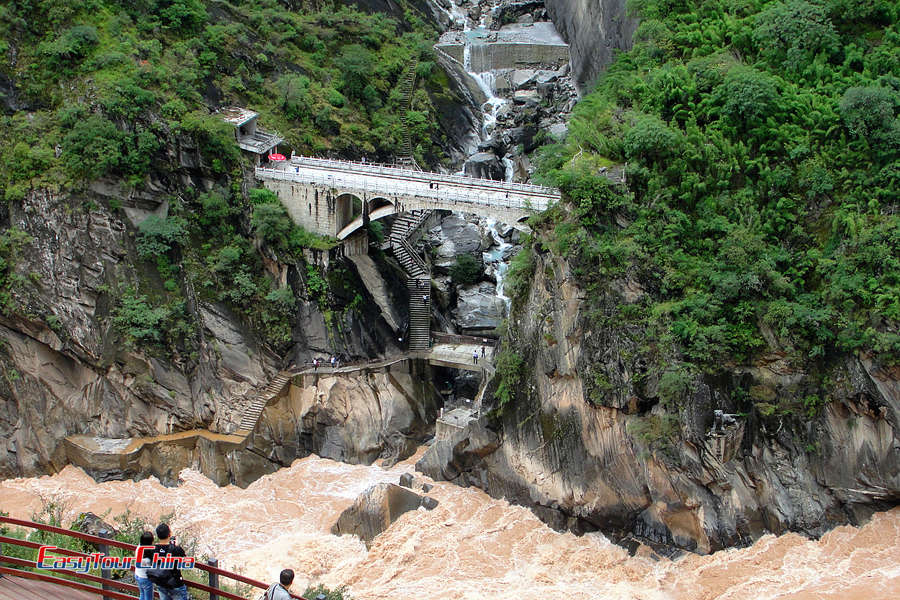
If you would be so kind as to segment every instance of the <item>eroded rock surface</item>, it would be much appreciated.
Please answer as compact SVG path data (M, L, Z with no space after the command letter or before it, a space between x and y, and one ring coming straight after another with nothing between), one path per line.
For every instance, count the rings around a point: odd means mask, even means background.
M766 532L800 531L817 536L838 523L862 521L874 511L889 508L900 495L900 373L848 355L830 366L830 399L817 414L786 424L739 405L739 386L775 403L782 397L789 401L808 383L809 373L777 353L723 377L693 379L675 414L658 405L659 373L643 371L627 324L601 331L586 329L580 290L563 260L538 255L529 298L523 310L510 318L520 335L511 343L525 361L527 374L514 402L499 408L490 388L485 396L485 416L438 438L416 467L432 477L481 487L496 497L504 497L532 507L538 515L555 527L581 531L600 529L617 537L638 536L641 540L703 552L748 542ZM710 436L715 408L730 413L746 413L731 445L717 445L717 436ZM607 292L611 303L634 301L645 292L637 281L622 281ZM667 434L646 428L662 422L675 428Z
M438 505L433 499L419 495L409 489L390 483L381 483L370 488L356 499L352 506L343 511L337 522L331 527L331 532L336 535L352 534L358 536L369 546L376 536L383 532L404 513L415 510L422 506L429 510Z

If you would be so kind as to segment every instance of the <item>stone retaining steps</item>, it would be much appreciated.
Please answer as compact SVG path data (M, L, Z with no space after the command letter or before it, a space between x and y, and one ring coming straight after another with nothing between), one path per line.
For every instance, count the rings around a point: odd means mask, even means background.
M427 266L409 242L409 239L424 222L430 217L431 211L420 211L405 212L396 218L391 228L390 241L394 254L408 275L407 286L409 293L409 325L407 333L410 350L426 350L430 344L431 298L431 281Z
M398 163L406 167L421 171L414 158L410 126L408 120L408 112L411 108L412 99L416 80L416 70L418 63L417 58L409 63L398 84L398 88L403 97L403 102L400 117L404 133L402 143L402 156L398 159Z
M260 416L267 404L280 393L294 375L293 371L282 371L272 379L268 385L251 401L250 405L245 408L237 433L247 435L254 430Z

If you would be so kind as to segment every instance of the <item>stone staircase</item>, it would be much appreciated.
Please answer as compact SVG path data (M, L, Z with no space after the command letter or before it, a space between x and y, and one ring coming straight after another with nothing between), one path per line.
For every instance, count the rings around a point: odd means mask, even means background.
M394 255L408 274L407 285L409 293L409 325L408 334L410 350L426 350L430 344L431 299L430 274L426 265L410 243L410 238L423 223L429 218L431 211L411 211L399 215L395 220L390 233L390 242Z
M398 82L398 86L399 90L403 96L403 102L401 106L400 118L403 125L402 155L398 159L398 163L405 167L417 170L421 170L414 158L411 132L408 120L408 112L411 108L412 99L416 80L416 69L418 64L418 60L412 60Z
M269 383L251 402L245 409L237 432L247 435L254 430L261 414L268 403L280 393L293 376L293 372L287 371L282 371L275 376Z

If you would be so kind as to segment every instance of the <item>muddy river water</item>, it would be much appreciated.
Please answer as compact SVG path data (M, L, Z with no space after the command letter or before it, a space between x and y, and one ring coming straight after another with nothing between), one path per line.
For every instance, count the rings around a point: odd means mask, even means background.
M298 584L320 582L330 587L346 584L354 600L443 599L531 600L568 599L799 599L884 600L900 598L900 508L878 514L862 528L838 527L814 542L798 535L765 536L749 547L671 561L642 555L632 556L597 532L580 537L552 531L526 509L493 499L477 489L437 482L430 494L440 502L437 508L406 513L373 543L369 550L354 536L333 536L328 531L341 512L371 484L398 481L400 473L411 472L417 456L390 469L346 464L309 456L244 488L218 487L197 471L184 470L179 487L165 488L155 479L98 483L71 465L56 475L0 481L0 508L15 517L29 518L46 499L64 503L71 517L84 510L114 516L127 510L154 520L161 514L175 513L171 524L176 533L197 539L200 552L218 557L222 566L262 580L273 580L282 568L291 567L298 573Z

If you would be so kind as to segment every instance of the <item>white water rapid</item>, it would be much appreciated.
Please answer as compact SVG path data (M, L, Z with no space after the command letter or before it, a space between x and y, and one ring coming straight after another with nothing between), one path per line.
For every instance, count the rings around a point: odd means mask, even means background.
M225 569L238 570L254 578L272 582L282 568L291 567L298 573L295 588L302 592L306 584L319 581L332 588L347 584L353 600L542 600L562 598L569 600L894 600L900 587L900 508L877 514L863 528L839 527L813 541L798 535L764 536L752 546L671 561L640 552L634 557L596 532L580 537L551 530L528 510L488 496L480 490L437 481L429 495L440 501L435 510L406 512L367 548L356 536L332 536L329 528L362 488L380 481L396 481L402 472L412 472L417 456L388 470L373 466L351 465L309 456L242 489L231 486L220 488L196 471L183 470L178 487L164 488L157 480L96 482L76 467L68 466L56 475L0 481L0 507L14 517L27 519L40 507L42 499L60 501L67 507L66 524L81 511L91 511L110 520L128 510L153 521L174 510L171 526L181 540L197 539L199 552L215 555Z

